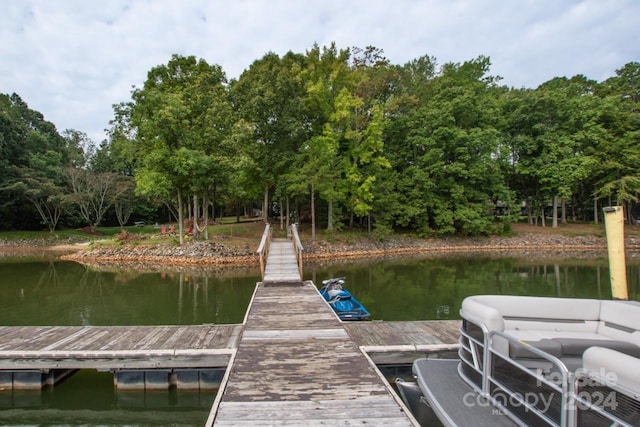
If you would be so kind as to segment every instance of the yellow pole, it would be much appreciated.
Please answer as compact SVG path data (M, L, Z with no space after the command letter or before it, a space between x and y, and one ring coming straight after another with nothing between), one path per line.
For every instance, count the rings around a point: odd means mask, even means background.
M604 208L605 227L607 240L612 295L614 299L628 300L628 293L626 273L625 253L624 242L624 218L622 206L616 206L614 207L608 207Z

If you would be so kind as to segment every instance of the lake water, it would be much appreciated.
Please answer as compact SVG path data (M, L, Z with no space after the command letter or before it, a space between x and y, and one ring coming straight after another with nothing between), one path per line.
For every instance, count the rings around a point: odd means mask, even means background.
M155 271L123 270L99 271L75 263L25 258L5 258L0 261L0 325L141 325L231 323L241 323L259 275L258 268L229 270L220 269L168 268ZM532 256L527 258L493 257L484 254L459 254L443 257L400 257L306 264L304 278L319 284L328 277L346 277L346 286L369 310L375 320L408 320L457 319L461 300L469 295L486 293L608 299L611 295L606 258L542 260ZM0 390L0 425L202 425L206 419L215 393L165 392L118 392L114 390L111 373L83 371L57 387L40 392L20 393ZM629 291L632 299L640 299L640 261L628 262Z

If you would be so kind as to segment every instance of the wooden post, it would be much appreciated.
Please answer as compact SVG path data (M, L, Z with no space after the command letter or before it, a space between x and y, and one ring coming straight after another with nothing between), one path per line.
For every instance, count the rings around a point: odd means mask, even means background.
M605 207L603 210L607 241L612 295L614 299L628 300L628 291L626 273L625 251L624 242L624 220L623 209L620 205L613 207Z

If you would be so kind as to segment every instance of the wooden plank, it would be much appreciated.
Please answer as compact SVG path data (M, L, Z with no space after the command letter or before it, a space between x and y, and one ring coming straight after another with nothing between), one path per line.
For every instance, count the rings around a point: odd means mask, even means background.
M432 345L443 344L452 345L457 344L459 335L459 329L461 322L458 320L448 320L444 321L424 321L402 322L355 322L345 323L345 327L356 343L361 346L385 346L408 345Z
M95 354L87 354L83 357L74 357L68 353L55 358L51 357L30 358L20 357L13 358L5 357L0 357L0 370L41 369L93 369L102 370L135 369L204 368L227 368L231 357L230 351L225 354L220 353L195 355L191 354L183 355L140 355L136 357L126 357L119 353Z
M322 425L337 421L342 425L369 423L375 425L411 425L411 418L406 415L370 362L353 342L343 325L310 282L295 287L268 285L263 282L258 285L247 316L247 320L219 405L215 405L209 420L217 425L277 424L282 425Z
M282 341L283 340L294 340L298 341L310 339L320 340L323 339L329 339L333 340L338 339L347 339L349 334L343 329L310 329L304 330L298 329L280 330L248 330L244 332L242 339L246 341L255 340L263 341L274 340Z
M11 369L94 368L99 369L177 367L225 367L237 345L238 336L242 329L242 325L195 325L191 326L144 326L122 327L13 327L3 330L3 337L10 337L8 341L3 340L0 352L0 369Z
M388 418L395 418L398 407L395 402L382 398L364 398L359 401L345 400L285 401L251 402L222 402L220 406L236 422L249 422L267 420L290 421L294 420L303 421L327 421L350 420L354 418L377 420L377 424Z
M294 283L302 281L298 267L298 263L292 241L287 239L272 239L270 243L268 256L264 273L263 282L292 282Z

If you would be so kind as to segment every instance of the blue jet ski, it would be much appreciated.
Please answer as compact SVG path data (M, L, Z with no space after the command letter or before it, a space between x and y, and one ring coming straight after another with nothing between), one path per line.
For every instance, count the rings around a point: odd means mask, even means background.
M343 287L345 277L341 278L332 278L323 281L320 290L321 294L337 314L341 320L367 320L371 315L362 304L347 291Z

